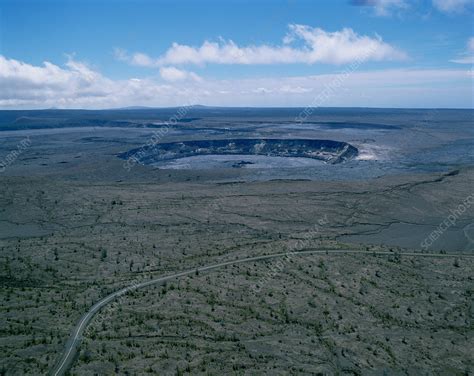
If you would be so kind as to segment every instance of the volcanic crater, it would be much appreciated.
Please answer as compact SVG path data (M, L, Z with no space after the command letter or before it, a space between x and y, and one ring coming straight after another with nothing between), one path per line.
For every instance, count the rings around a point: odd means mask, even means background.
M183 158L214 155L283 157L316 159L331 164L341 163L354 158L358 155L358 149L349 143L331 140L309 139L216 139L214 140L196 140L162 143L133 149L118 155L122 159L131 159L141 164L148 165L166 161L170 161Z

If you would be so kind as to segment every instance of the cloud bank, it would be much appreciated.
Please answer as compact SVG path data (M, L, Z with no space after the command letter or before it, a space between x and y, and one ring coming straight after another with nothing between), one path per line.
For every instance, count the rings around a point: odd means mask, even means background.
M188 73L167 68L161 73L169 80L139 79L113 80L90 68L84 63L70 59L62 67L49 62L36 66L0 55L0 108L87 108L91 109L120 107L140 105L160 107L199 103L209 105L232 106L305 106L317 103L322 106L413 107L414 103L423 107L473 107L472 84L473 75L471 70L417 70L401 69L364 72L356 70L348 74L326 74L306 76L231 80L183 79Z
M239 46L231 40L216 42L204 41L201 46L192 46L175 43L161 56L157 58L153 58L141 52L134 53L130 55L123 50L116 50L116 57L121 60L137 66L150 67L159 67L167 65L176 65L191 64L195 65L216 64L239 64L243 65L258 64L294 64L298 63L309 64L321 63L341 65L358 60L368 61L401 60L407 58L405 53L383 41L380 36L371 37L358 34L348 27L336 32L328 32L320 28L314 28L306 25L290 24L288 33L283 40L283 44L278 46L262 45ZM303 46L295 47L296 43Z
M139 98L146 100L151 97L158 97L166 90L167 86L153 83L149 80L130 79L126 80L112 80L93 70L83 63L69 59L63 67L47 62L40 66L36 66L5 57L0 54L0 108L47 107L58 107L71 108L75 107L96 108L126 103L132 99L135 95Z

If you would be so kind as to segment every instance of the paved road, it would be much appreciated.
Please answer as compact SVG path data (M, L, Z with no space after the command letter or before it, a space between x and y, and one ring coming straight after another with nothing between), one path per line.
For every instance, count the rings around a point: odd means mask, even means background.
M88 312L83 315L79 321L66 345L61 358L51 373L54 376L64 375L73 362L82 339L82 336L87 326L98 311L119 297L131 291L146 287L151 285L160 284L173 279L196 273L196 269L200 272L208 271L226 266L265 260L287 256L295 256L309 254L356 254L395 255L395 252L378 252L368 251L346 250L340 249L338 250L310 250L279 253L252 257L219 263L201 267L146 281L129 286L112 293L98 302L90 308ZM474 255L458 254L437 254L429 253L399 252L398 254L404 256L433 257L437 257L441 258L448 257L474 257Z

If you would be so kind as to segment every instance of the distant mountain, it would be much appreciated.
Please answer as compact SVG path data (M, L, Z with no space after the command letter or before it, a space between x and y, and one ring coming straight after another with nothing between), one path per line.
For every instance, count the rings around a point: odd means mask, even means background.
M114 108L109 110L148 110L157 109L156 107L138 106L126 106L128 107Z
M137 106L128 106L119 108L107 109L110 110L154 110L171 109L183 107L191 107L195 109L211 109L224 108L226 107L210 106L203 105L197 104L193 105L184 105L180 106L162 107L157 107Z

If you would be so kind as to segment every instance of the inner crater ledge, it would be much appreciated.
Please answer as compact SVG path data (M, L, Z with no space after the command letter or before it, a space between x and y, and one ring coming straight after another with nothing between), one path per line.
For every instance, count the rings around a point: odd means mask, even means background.
M189 157L213 155L243 155L274 157L305 158L320 160L326 163L337 164L355 158L358 154L358 149L351 144L341 141L314 139L219 139L215 140L195 140L165 143L160 143L150 146L145 146L127 151L118 155L122 159L130 159L141 164L147 165Z

